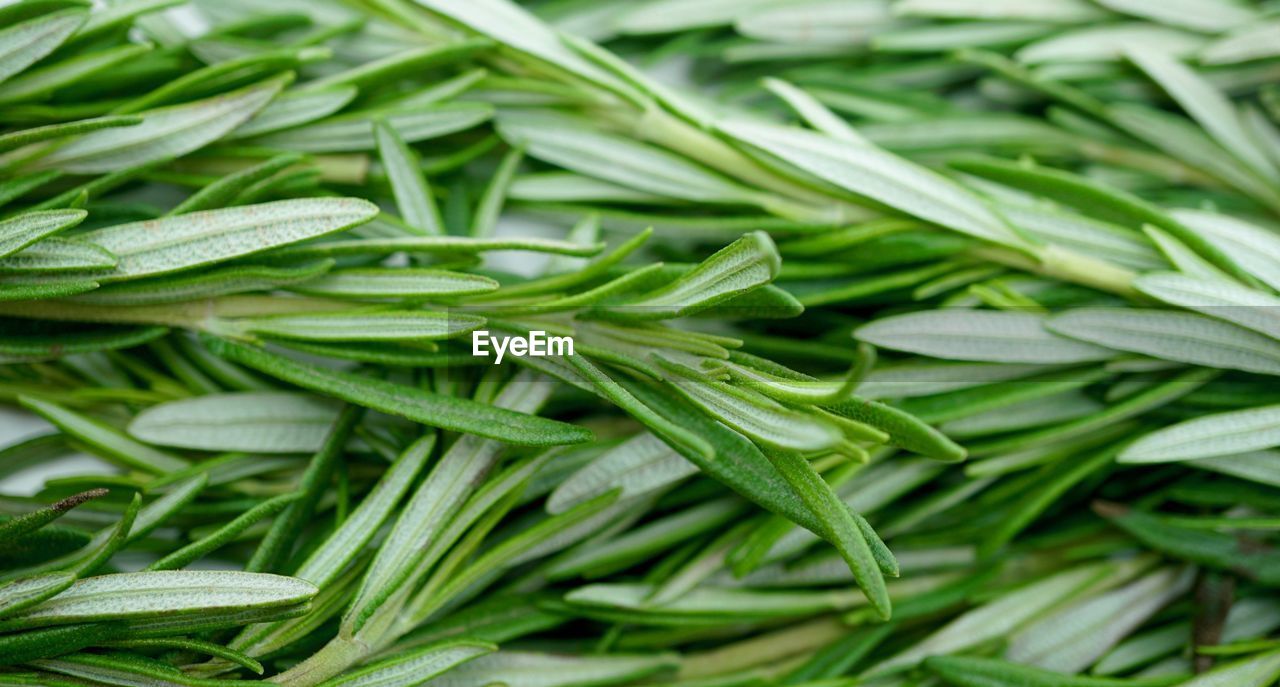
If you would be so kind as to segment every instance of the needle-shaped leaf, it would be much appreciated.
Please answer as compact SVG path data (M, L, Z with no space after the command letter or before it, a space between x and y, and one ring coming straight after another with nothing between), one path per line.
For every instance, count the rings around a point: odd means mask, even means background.
M903 213L979 238L1020 249L1029 245L976 197L963 188L936 173L873 146L837 140L809 131L772 125L741 122L722 122L718 127L733 138L776 157L844 190L882 204Z
M106 129L86 134L53 150L36 161L34 169L53 169L80 174L102 173L133 168L150 163L187 154L219 139L267 104L284 87L285 79L276 78L203 100L138 113L144 121L133 126L117 129Z
M752 196L749 190L694 162L659 147L619 135L602 132L585 120L559 114L537 111L502 112L498 121L499 132L512 145L521 147L531 156L589 176L612 182L629 188L662 196L709 203L752 203Z
M1139 276L1134 283L1135 288L1147 295L1173 305L1186 308L1242 326L1275 339L1280 339L1280 299L1268 293L1220 280L1206 280L1175 273L1153 273Z
M420 160L416 152L412 150L395 129L385 121L379 121L374 124L376 146L401 216L407 225L427 235L440 235L444 233L442 221L426 178L422 172Z
M1280 341L1233 324L1194 313L1126 308L1078 308L1050 319L1046 326L1058 334L1095 345L1139 353L1157 358L1218 368L1237 369L1275 375L1280 373Z
M771 282L781 269L781 260L771 239L763 232L754 232L741 238L717 252L678 279L656 290L639 295L613 310L619 317L642 319L665 319L686 316L727 301Z
M1187 567L1166 566L1149 573L1132 582L1067 607L1036 622L1013 635L1005 657L1015 662L1067 673L1083 672L1123 638L1143 624L1165 606L1186 594L1192 587L1194 573Z
M0 221L0 257L11 255L49 236L79 224L88 214L83 210L53 210L24 213Z
M291 128L324 118L342 109L356 97L358 90L354 87L338 87L327 89L298 91L292 90L271 101L251 118L232 131L226 138L234 140Z
M380 238L356 240L338 240L313 243L281 250L274 255L282 259L319 258L352 255L388 255L398 252L444 253L466 255L494 251L523 251L587 257L597 254L604 248L604 243L584 244L552 239L511 237L481 238L454 236L422 236L424 237Z
M395 655L373 664L323 682L319 687L414 687L448 672L461 665L497 650L497 646L490 643L464 639L444 641Z
M0 618L11 616L30 607L39 604L69 588L78 578L74 573L65 571L54 571L16 579L0 585Z
M62 88L70 86L134 59L152 50L154 45L145 44L128 44L58 60L47 66L31 69L0 85L0 103L13 103L38 99Z
M241 451L271 453L309 453L319 449L329 428L337 417L339 406L330 400L306 394L279 391L210 394L159 404L146 409L135 417L127 429L131 435L152 444L210 451Z
M572 685L604 685L627 684L664 671L674 670L678 664L677 657L669 654L634 655L620 654L568 656L562 654L527 651L505 650L472 661L441 676L434 681L440 687L464 687L474 685L508 685L512 687L568 687Z
M969 656L935 656L924 661L925 668L948 683L962 687L1012 687L1016 685L1027 687L1166 687L1178 684L1185 684L1181 675L1133 680L1122 678L1076 676L998 659Z
M451 338L481 326L486 322L483 317L463 313L417 310L399 310L368 312L338 312L309 315L285 315L237 320L237 324L247 331L271 337L312 341L424 341Z
M679 364L665 364L665 368L673 372L669 381L684 397L712 417L755 440L776 448L801 451L814 451L832 449L842 438L836 426L819 418L789 409L762 395L693 373L685 373Z
M53 625L110 620L136 621L159 617L190 615L230 615L243 610L279 608L305 603L315 595L316 587L300 580L274 575L225 571L152 571L106 575L80 580L58 596L33 608L0 621L0 626L6 630Z
M173 208L168 214L179 215L201 210L214 209L232 204L235 199L248 189L303 159L298 154L283 154L224 177L204 187Z
M89 623L37 629L4 635L0 640L0 665L34 664L38 660L74 652L82 648L105 643L122 631L120 624L108 623ZM46 684L62 686L55 681Z
M343 198L314 198L279 201L240 207L211 210L102 228L83 235L85 239L100 245L119 257L115 269L102 277L103 281L118 281L166 274L241 257L350 228L371 220L378 212L376 206L363 200Z
M563 512L571 507L614 489L621 489L619 498L624 499L653 491L696 474L699 469L651 433L643 432L607 451L562 481L547 498L546 509L552 514Z
M412 143L443 136L472 128L490 119L493 114L492 107L486 104L457 102L412 109L363 112L345 114L297 127L253 137L247 141L255 145L312 153L363 151L375 150L378 146L375 134L375 122L382 121L394 129L405 142Z
M0 135L0 152L5 152L30 144L78 135L103 129L134 126L144 121L139 117L131 115L120 115L118 116L106 116L24 129Z
M1172 213L1176 219L1201 234L1252 275L1274 289L1280 289L1280 239L1271 231L1234 216L1189 209L1180 209Z
M67 239L54 237L41 240L0 260L0 272L28 273L45 272L104 271L116 265L118 261L117 257L103 247L78 239Z
M1046 327L1046 317L1027 312L946 309L885 317L859 327L855 332L856 338L884 348L907 351L944 359L1020 363L1051 364L1074 363L1108 359L1116 355L1114 350L1056 335Z
M1220 0L1178 0L1162 5L1153 5L1136 0L1098 0L1098 4L1107 9L1173 26L1178 26L1210 34L1214 34L1249 23L1257 18L1257 14L1243 4Z
M1274 682L1280 675L1280 652L1270 651L1252 657L1222 665L1182 683L1179 687L1224 687L1228 685L1235 687L1263 687Z
M528 55L554 68L560 69L635 101L639 98L630 86L605 69L571 49L556 31L519 5L501 0L417 0L419 4L507 47Z
M894 7L895 13L909 17L925 17L945 19L1027 19L1052 22L1071 23L1081 23L1105 18L1109 15L1093 4L1082 0L1002 0L995 2L985 2L981 0L900 0Z
M416 388L298 362L254 347L215 338L205 338L206 343L217 355L296 385L378 411L407 418L428 425L524 445L558 445L589 441L592 435L591 431L569 424L503 409L466 399L444 396Z
M1121 453L1121 462L1138 463L1170 462L1242 453L1280 445L1280 406L1264 406L1223 413L1218 413L1192 419L1157 430L1140 438Z
M1258 149L1243 126L1240 113L1224 96L1177 59L1163 51L1144 47L1127 50L1128 57L1159 85L1224 147L1259 173L1273 180L1280 178L1280 173L1263 152Z
M498 289L499 283L485 276L445 270L421 268L348 268L331 271L324 275L294 286L291 290L307 294L334 298L377 299L402 298L412 300L444 296L459 296L485 293Z
M950 162L951 166L962 171L1080 209L1083 213L1136 230L1145 224L1150 224L1166 231L1220 269L1238 278L1252 280L1234 260L1213 244L1159 208L1133 194L1072 173L1043 167L990 159L970 159Z
M0 29L0 82L7 80L41 59L53 51L73 34L85 21L89 13L80 7L50 13Z
M295 492L274 497L263 502L246 511L212 533L164 557L148 566L147 570L174 570L185 566L231 541L241 533L264 518L274 516L299 498L301 494Z
M32 397L23 397L18 400L28 409L37 413L68 435L88 445L101 455L128 467L156 474L182 469L188 466L187 461L139 442L103 422L80 414L54 403Z
M333 261L321 260L294 266L236 265L200 271L193 274L181 274L114 283L76 300L80 302L108 306L127 306L150 305L209 299L221 296L254 291L267 291L308 281L326 273L333 266Z

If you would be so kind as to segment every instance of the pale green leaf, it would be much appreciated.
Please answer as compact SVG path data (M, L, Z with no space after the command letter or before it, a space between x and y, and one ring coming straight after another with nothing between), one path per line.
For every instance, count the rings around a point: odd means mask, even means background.
M159 404L146 409L135 417L127 429L132 436L152 444L209 451L239 451L269 453L312 453L318 450L338 414L339 405L327 399L299 393L266 391L211 394Z
M1116 356L1114 351L1099 345L1077 341L1057 335L1046 328L1046 317L1026 312L947 309L892 316L876 320L855 330L855 336L859 339L884 348L907 351L944 359L1014 363L1059 364L1104 360Z
M114 270L102 276L102 281L117 281L166 274L245 256L350 228L371 220L378 212L377 207L367 201L344 198L312 198L277 201L255 205L211 210L102 228L82 235L84 239L96 243L119 257L119 261Z
M1229 455L1271 448L1280 444L1280 406L1265 406L1208 415L1181 422L1145 435L1125 449L1120 455L1119 461L1133 463L1159 463Z

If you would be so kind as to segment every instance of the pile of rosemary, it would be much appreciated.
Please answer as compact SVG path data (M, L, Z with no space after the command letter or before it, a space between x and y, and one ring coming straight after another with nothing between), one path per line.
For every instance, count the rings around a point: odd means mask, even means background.
M22 0L0 6L0 401L45 429L0 443L0 686L232 687L262 680L289 687L575 687L652 684L680 687L1271 687L1280 671L1280 141L1280 4L1272 0L461 0ZM511 342L540 333L573 341L572 354L477 356L473 335ZM98 469L48 471L75 453L95 456ZM36 474L44 485L28 497L11 486Z

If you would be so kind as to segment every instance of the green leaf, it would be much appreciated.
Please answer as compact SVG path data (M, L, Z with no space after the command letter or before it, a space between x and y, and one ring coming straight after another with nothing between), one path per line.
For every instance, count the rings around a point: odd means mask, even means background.
M203 340L219 356L304 388L382 412L407 418L424 424L522 445L548 446L589 441L593 435L588 430L572 425L495 407L466 399L443 396L415 388L297 362L266 351L230 341L208 337Z
M1077 341L1056 335L1046 327L1048 320L1041 315L1025 312L948 309L896 315L879 319L855 329L854 337L880 347L911 352L946 359L1013 363L1056 364L1075 363L1109 359L1116 355L1114 351L1098 345Z
M585 175L605 180L629 188L661 196L706 203L753 203L752 191L692 161L653 145L615 134L603 132L587 120L550 112L518 111L502 112L498 119L498 131L511 145L522 148L531 156Z
M89 52L57 61L49 65L30 70L0 85L0 103L6 104L39 99L60 89L84 82L92 77L117 67L150 52L154 47L150 43L121 45L98 51Z
M401 216L407 225L426 235L444 235L443 224L433 198L432 191L422 170L418 156L386 121L379 121L374 124L376 146Z
M41 59L53 51L75 32L84 22L89 13L80 7L50 13L9 26L0 31L0 82L7 80Z
M1202 64L1209 65L1233 64L1272 57L1280 53L1280 22L1273 21L1254 21L1243 25L1237 30L1220 37L1199 52L1199 58Z
M775 278L781 268L781 260L771 239L763 232L752 232L712 255L690 271L659 289L639 295L619 306L611 307L610 312L629 319L667 319L686 316L722 303L767 284Z
M121 627L113 623L90 623L29 630L24 632L8 634L0 639L0 665L16 665L35 661L76 651L84 647L104 643L121 632Z
M1078 566L1057 572L1030 584L1004 593L980 606L964 612L917 643L867 669L862 675L869 676L885 674L914 666L928 657L954 653L1003 636L1073 599L1103 580L1123 573L1123 567L1113 562L1105 562Z
M643 655L613 654L576 656L528 651L504 650L478 659L453 670L436 680L439 687L457 687L501 684L510 687L570 687L582 685L604 686L629 684L656 673L675 669L678 664L677 658L671 654Z
M1183 597L1193 586L1194 574L1188 566L1168 566L1155 570L1128 584L1087 599L1048 616L1013 635L1005 657L1014 662L1066 673L1083 672L1101 658L1108 650L1166 606Z
M294 90L283 93L260 110L251 118L233 130L227 137L230 141L297 127L328 116L340 110L356 98L359 90L350 86L329 89L300 91Z
M0 258L14 254L43 239L80 223L88 214L83 210L54 210L23 213L0 221Z
M1121 462L1136 463L1154 463L1186 460L1242 453L1280 445L1280 406L1265 406L1229 412L1213 414L1178 423L1143 436L1123 451L1120 456Z
M117 257L103 247L78 239L65 239L54 237L41 240L30 246L6 257L0 259L0 272L53 272L103 270L113 267L117 264Z
M1123 23L1082 28L1054 35L1021 48L1015 54L1016 61L1027 64L1065 62L1102 62L1118 60L1124 58L1126 47L1141 46L1144 51L1157 51L1177 56L1192 55L1207 42L1205 37L1164 26L1140 23Z
M77 579L76 574L66 571L54 571L16 579L0 585L0 618L11 616L32 606L39 604L69 588Z
M698 587L681 597L661 606L653 606L648 602L656 590L652 585L623 583L592 584L566 593L565 600L589 615L609 618L616 610L617 616L646 624L673 625L699 622L717 624L730 620L758 620L772 618L794 618L857 607L867 602L861 592L852 590L784 591L723 588L710 586Z
M315 595L317 588L300 580L274 575L225 571L153 571L98 576L80 580L58 596L33 608L0 621L0 627L7 631L24 628L98 621L140 621L159 617L172 618L188 615L229 616L244 610L281 608L305 603Z
M1219 368L1236 369L1275 375L1280 373L1280 342L1232 324L1193 313L1129 308L1079 308L1050 319L1046 326L1055 333L1091 344L1138 353L1161 359Z
M1186 308L1242 326L1275 339L1280 339L1280 298L1265 292L1247 288L1232 282L1207 280L1174 273L1154 273L1142 275L1134 281L1135 288L1145 294L1172 305Z
M122 465L154 474L159 474L185 468L189 465L185 460L138 442L112 427L98 420L74 412L54 403L31 397L20 397L19 402L26 408L37 413L71 437L92 447L97 453Z
M1266 687L1280 677L1280 652L1272 651L1217 667L1203 674L1181 683L1180 687L1251 687Z
M958 170L1077 208L1084 213L1105 221L1136 229L1148 223L1166 231L1211 263L1231 275L1252 282L1251 278L1226 254L1203 237L1157 207L1130 193L1072 173L1026 164L987 159L956 160L948 164Z
M370 665L323 682L319 687L414 687L448 672L461 665L497 650L497 646L486 642L462 639L439 642L395 655Z
M142 122L142 118L130 114L120 116L107 116L64 123L28 128L0 135L0 153L35 143L78 135L102 129L134 126ZM15 155L21 156L20 152Z
M317 242L278 251L273 257L292 260L357 255L388 255L399 252L443 253L465 255L494 251L524 251L575 256L592 256L600 252L604 246L600 243L587 245L560 240L537 238L480 238L457 236L420 236L422 237L382 238Z
M739 34L762 41L778 43L830 45L842 46L861 43L877 29L890 23L893 15L884 4L875 0L806 0L805 2L781 4L759 8L738 18L733 27Z
M1136 0L1098 0L1098 4L1111 10L1165 24L1213 34L1255 21L1258 17L1255 12L1240 3L1221 0L1178 0L1162 5L1154 5Z
M846 191L869 199L898 211L957 231L967 235L1019 249L1026 249L1029 245L976 197L963 188L936 173L873 146L838 140L812 132L774 125L740 122L719 123L721 131L745 144L763 151Z
M684 373L681 365L666 363L664 368L675 373L668 381L684 397L707 414L752 439L772 447L800 451L832 450L842 437L836 426L817 417L789 409L762 395L699 375L695 372Z
M1255 144L1243 126L1239 112L1227 98L1174 57L1162 51L1144 47L1127 49L1128 58L1157 83L1225 148L1257 172L1274 181L1280 179L1280 173L1267 157ZM1212 3L1223 8L1225 3Z
M806 459L792 452L766 450L765 454L813 512L826 530L825 538L833 544L849 566L857 583L863 590L876 614L887 621L891 614L889 595L881 570L864 535L852 513L831 487Z
M1070 675L998 659L963 656L935 656L924 661L924 667L950 684L960 687L1067 687L1166 687L1182 683L1182 676L1129 679Z
M485 276L435 269L405 267L401 268L352 268L333 270L319 277L294 286L291 290L306 294L336 298L371 299L397 298L410 300L427 299L440 296L459 296L486 293L498 289L500 283Z
M105 495L109 492L105 489L94 489L79 493L58 501L48 506L26 514L13 517L7 521L0 524L0 546L26 534L37 530L53 521L82 504Z
M550 513L555 514L615 489L620 489L619 499L624 500L660 489L697 473L698 468L673 450L656 436L648 432L642 432L605 452L560 482L547 498L545 509Z
M461 313L438 311L398 310L369 312L337 312L308 315L284 315L236 320L236 324L247 331L270 337L315 341L426 341L451 338L484 325L485 321L483 317Z
M263 107L285 86L285 78L274 78L269 80L207 99L138 113L143 119L142 123L122 129L107 129L86 134L52 151L35 162L33 169L54 169L75 174L92 174L135 168L146 164L187 154L218 140Z
M223 177L201 189L173 208L168 215L180 215L201 210L211 210L234 204L233 201L248 189L302 160L302 156L295 154L282 154L232 174Z
M89 295L77 298L77 302L106 306L136 306L195 301L251 291L270 291L279 287L286 287L312 280L328 272L334 263L329 259L294 266L234 265L186 274L145 278L134 281L116 282Z
M164 557L148 566L146 570L174 570L185 566L235 539L241 533L261 520L275 515L300 498L301 494L295 492L274 497L263 502L246 511L212 533Z
M102 281L118 281L167 274L245 256L327 234L342 231L371 220L378 212L376 206L363 200L344 198L314 198L279 201L240 207L205 211L103 228L81 235L117 255L119 260L114 270L102 276Z
M895 12L901 16L943 19L1016 19L1066 23L1084 23L1105 18L1109 15L1093 4L1082 0L997 0L990 2L982 0L901 0L895 4Z
M258 392L216 393L159 404L146 409L137 415L127 429L132 436L152 444L208 451L242 451L268 453L310 453L319 449L329 428L337 417L338 405L328 400L305 394L290 392L263 391Z
M630 86L608 71L569 47L556 31L516 4L502 0L418 0L418 4L501 44L506 48L529 55L541 62L579 77L593 84L607 89L633 102L637 102L639 97Z
M1202 235L1253 276L1274 289L1280 290L1280 239L1272 231L1232 216L1198 210L1182 209L1173 212L1175 218Z
M381 120L394 129L406 143L414 143L470 129L490 119L494 113L492 107L483 103L458 102L413 109L359 112L340 115L301 126L253 137L248 142L254 145L310 153L365 151L375 150L378 146L375 136L375 122Z

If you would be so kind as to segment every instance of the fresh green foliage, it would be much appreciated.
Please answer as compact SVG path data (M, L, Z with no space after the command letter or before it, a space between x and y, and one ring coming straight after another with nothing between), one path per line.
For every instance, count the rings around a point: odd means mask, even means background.
M0 438L0 687L482 687L848 687L1267 687L1280 679L1280 385L1280 36L1276 2L1257 0L502 0L18 0L0 6L0 402L8 405ZM561 342L544 354L517 346L541 336ZM42 427L31 436L8 432L10 416Z

